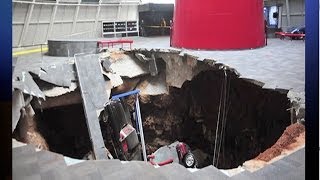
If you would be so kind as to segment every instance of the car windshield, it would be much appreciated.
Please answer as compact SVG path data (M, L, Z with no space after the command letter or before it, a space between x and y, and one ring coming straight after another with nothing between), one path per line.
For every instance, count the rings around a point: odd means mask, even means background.
M301 32L305 31L305 27L303 26L299 26L301 27L292 27L288 28L286 32L292 33L299 32L303 31Z
M296 31L297 27L291 27L287 29L287 32L294 33L292 32Z

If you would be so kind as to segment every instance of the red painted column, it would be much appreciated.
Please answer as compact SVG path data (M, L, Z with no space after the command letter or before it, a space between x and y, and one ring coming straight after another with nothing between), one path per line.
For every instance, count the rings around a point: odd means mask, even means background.
M265 38L264 31L263 0L229 0L225 1L217 0L203 0L199 1L193 0L176 0L174 12L174 16L172 38L172 47L195 49L215 49L219 50L226 49L248 49L261 47L265 45L264 38Z

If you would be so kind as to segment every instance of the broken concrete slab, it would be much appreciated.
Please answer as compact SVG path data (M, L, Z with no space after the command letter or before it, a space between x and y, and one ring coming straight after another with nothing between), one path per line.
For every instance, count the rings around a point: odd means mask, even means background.
M124 54L122 58L112 63L110 67L111 69L122 77L132 78L135 77L147 74L149 74L148 66L145 64L133 58L128 55Z
M12 83L13 88L21 90L23 93L32 95L33 96L40 98L45 99L45 96L33 79L29 72L22 71L17 77L17 80L14 80Z
M136 53L134 54L137 59L144 63L147 63L149 68L150 74L153 76L157 75L159 71L158 70L156 59L154 53L151 53L150 57L146 57L144 54L140 53Z
M290 91L287 89L279 88L275 88L275 91L277 91L281 93L282 94L288 95L286 94Z
M144 54L140 53L136 53L134 54L136 58L142 62L147 62L152 58L147 58Z
M138 84L141 82L141 78L140 77L136 77L134 78L123 78L123 84L119 86L112 89L112 93L115 94L125 93L126 92L131 91L137 88Z
M98 113L99 115L99 110L103 109L105 104L109 98L104 83L103 75L99 73L102 67L101 66L98 55L94 54L84 54L80 55L75 55L75 62L79 83L84 108L86 116L87 124L92 145L96 160L97 159L108 159L107 154L107 149L105 148L104 141L102 136L101 129L99 122Z
M56 86L70 87L72 78L73 79L75 79L73 72L73 65L71 64L50 64L52 65L42 66L41 68L37 74L40 79L53 84L58 85Z
M152 95L167 94L169 93L166 81L166 76L165 72L161 72L159 75L155 76L150 76L148 77L140 83L139 84L137 87L140 91L140 94L143 95Z
M109 78L111 85L112 86L107 89L113 89L111 88L117 87L123 84L123 81L121 77L116 73L102 71L103 75L104 75Z
M203 71L208 70L213 68L209 66L203 62L199 61L188 56L181 57L176 54L172 58L172 56L169 58L165 56L159 56L163 58L166 63L166 81L168 86L171 86L181 88L182 84L186 81L189 81L200 72Z
M112 72L112 69L110 67L112 63L107 59L106 59L102 61L103 70L107 72Z
M101 67L99 60L98 55L94 54L89 54L85 55L79 55L75 56L78 78L80 86L81 91L85 91L85 92L88 96L89 100L92 102L96 109L100 109L104 107L104 104L108 101L109 97L109 94L107 94L107 91L104 84L105 84L102 73L100 73Z
M168 59L166 58L164 59L167 65L166 72L166 81L170 87L171 86L172 86L180 88L185 81L190 80L193 78L193 69L196 65L197 62L195 61L191 61L180 57L176 57L172 59Z
M13 132L17 125L21 115L20 111L25 105L23 94L21 90L14 90L12 93L12 132Z
M47 109L62 106L66 106L76 104L81 104L82 102L81 94L80 93L78 88L77 90L57 96L49 97L44 101L33 101L32 104L35 109Z
M150 61L148 62L149 66L149 69L151 76L156 76L159 72L156 60L154 54L150 55L152 56Z
M246 78L239 78L242 79L256 85L260 87L262 87L266 84L262 82L257 80Z
M73 92L78 87L77 84L78 83L72 82L68 88L66 87L61 87L53 86L50 88L45 88L42 86L39 87L41 88L43 93L44 93L46 97L55 97L63 95L69 93Z

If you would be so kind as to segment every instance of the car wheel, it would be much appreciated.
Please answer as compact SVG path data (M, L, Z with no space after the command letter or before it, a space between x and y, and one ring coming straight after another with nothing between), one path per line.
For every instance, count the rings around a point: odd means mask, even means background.
M186 154L183 159L183 165L187 168L193 168L196 164L196 160L193 154L189 152L189 153Z

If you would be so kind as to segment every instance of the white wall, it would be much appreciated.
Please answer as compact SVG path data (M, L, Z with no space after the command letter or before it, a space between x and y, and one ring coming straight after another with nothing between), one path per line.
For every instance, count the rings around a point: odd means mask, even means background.
M303 0L289 0L290 22L290 23L288 26L286 11L286 4L284 3L282 14L282 25L283 27L292 26L296 26L305 25L305 1Z
M163 4L161 3L168 4L175 4L175 0L142 0L142 3L160 3Z
M138 8L139 0L122 0L119 4L119 0L112 0L112 4L110 0L102 0L99 5L99 2L88 4L89 3L84 4L75 0L61 0L57 2L54 0L47 0L42 2L42 0L13 0L13 28L13 44L12 42L13 47L32 46L32 45L47 44L47 39L56 38L91 38L102 37L101 30L101 21L117 21L138 20Z
M305 0L288 0L289 4L289 12L290 24L288 24L287 16L286 0L266 0L264 1L266 5L271 5L282 4L281 13L280 27L284 29L282 30L286 30L287 27L305 25Z

